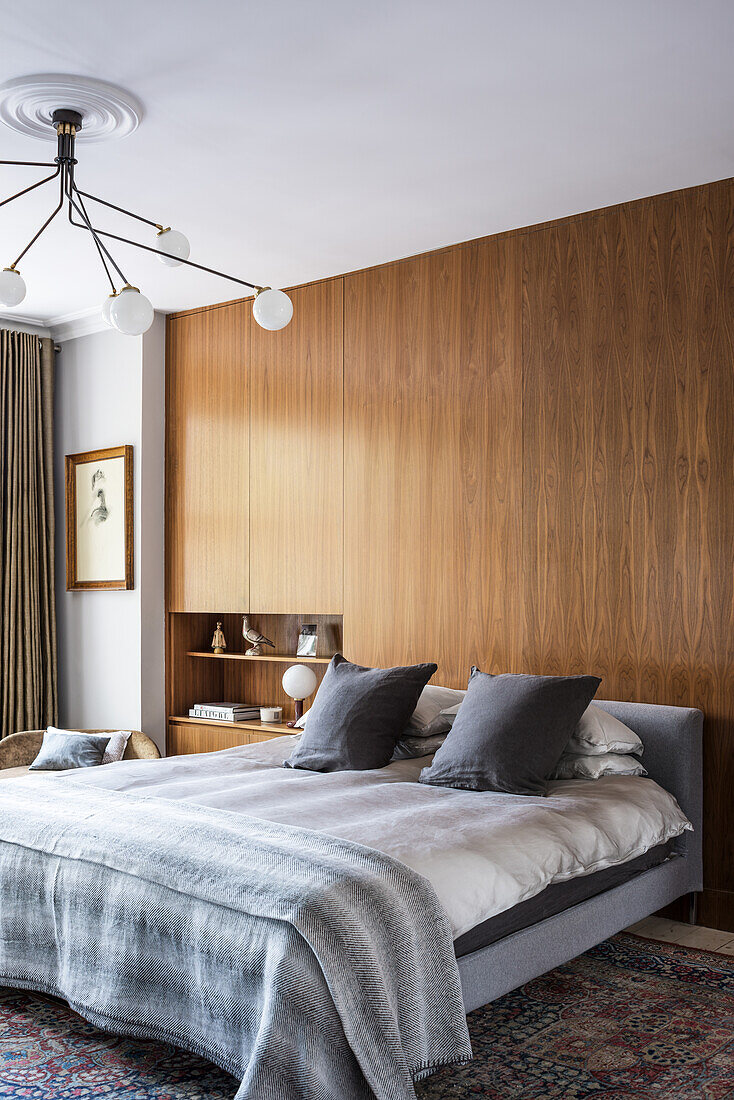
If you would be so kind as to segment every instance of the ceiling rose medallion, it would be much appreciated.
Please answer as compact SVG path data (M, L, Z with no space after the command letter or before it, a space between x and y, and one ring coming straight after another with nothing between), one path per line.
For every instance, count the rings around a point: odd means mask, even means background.
M151 303L128 279L105 242L118 241L155 254L166 267L188 266L226 279L254 291L253 315L258 325L273 332L286 327L293 315L292 302L284 292L261 286L189 260L190 245L183 233L85 191L77 185L76 141L89 143L132 134L144 116L141 103L129 93L103 81L73 76L46 74L12 80L0 86L0 121L26 136L46 139L56 137L57 153L52 161L0 161L0 166L29 166L54 170L0 202L0 208L34 190L48 184L57 194L57 203L33 237L10 265L0 272L0 306L13 308L23 301L27 287L17 266L57 215L64 209L71 225L90 234L111 290L101 309L104 321L124 334L139 335L149 329L155 315ZM115 210L156 231L148 245L99 228L87 205Z

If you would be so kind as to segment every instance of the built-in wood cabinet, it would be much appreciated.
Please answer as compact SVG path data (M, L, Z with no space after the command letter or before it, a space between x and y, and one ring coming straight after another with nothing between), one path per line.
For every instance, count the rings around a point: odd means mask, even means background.
M186 722L172 720L168 722L167 745L167 755L185 755L210 752L266 741L278 736L293 733L291 729L263 725L257 728L239 723L230 724Z
M277 333L261 329L252 319L250 300L169 318L167 352L167 538L168 610L181 612L250 610L255 613L341 614L343 603L343 280L337 279L293 291L294 317L289 327Z

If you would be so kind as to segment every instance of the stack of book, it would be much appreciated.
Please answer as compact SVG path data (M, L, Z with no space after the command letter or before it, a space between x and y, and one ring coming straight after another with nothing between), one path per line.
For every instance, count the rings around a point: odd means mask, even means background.
M211 703L209 704L195 704L189 711L189 716L192 717L234 722L249 721L260 718L260 707L248 704L238 703Z

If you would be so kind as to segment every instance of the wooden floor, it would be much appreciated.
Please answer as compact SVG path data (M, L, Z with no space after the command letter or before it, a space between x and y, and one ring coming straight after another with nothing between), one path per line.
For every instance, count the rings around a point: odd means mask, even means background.
M650 917L626 929L628 931L644 937L675 943L690 947L711 950L734 956L734 935L730 932L722 931L701 926L682 923L659 917Z

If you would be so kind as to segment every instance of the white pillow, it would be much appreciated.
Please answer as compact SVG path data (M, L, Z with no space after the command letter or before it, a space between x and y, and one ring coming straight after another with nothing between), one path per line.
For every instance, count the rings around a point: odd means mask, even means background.
M131 736L131 731L117 731L111 734L102 761L102 765L122 760L129 740Z
M449 727L467 691L438 686L428 685L422 691L415 709L409 721L405 731L405 736L422 736L437 716L446 714L450 718ZM306 711L301 718L294 724L298 728L305 728L309 711Z
M131 735L131 731L116 731L110 734L110 738L105 749L101 764L106 764L119 761L123 758L127 745L129 739ZM77 735L79 731L73 730L66 730L53 727L48 727L48 732L53 733L57 733L69 736Z
M433 685L427 685L422 691L415 709L408 723L408 728L419 735L419 731L424 730L441 713L450 708L459 707L466 694L466 690L454 689Z
M396 744L391 761L416 758L434 754L446 739L446 733L430 737L404 735Z
M591 756L614 753L643 755L643 745L639 737L630 729L620 721L604 710L591 703L582 715L572 736L565 748L565 752L578 755Z
M600 755L576 755L565 752L551 775L551 779L586 779L595 780L607 775L620 775L643 776L648 774L638 760L628 754L607 753Z

